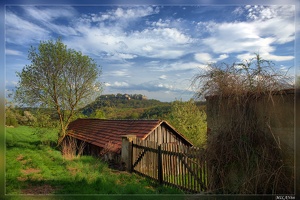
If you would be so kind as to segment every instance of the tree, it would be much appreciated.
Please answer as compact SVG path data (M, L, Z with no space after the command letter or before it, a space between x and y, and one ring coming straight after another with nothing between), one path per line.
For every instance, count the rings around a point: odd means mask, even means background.
M172 102L170 116L169 114L168 120L174 127L196 146L203 147L205 146L206 142L206 131L207 127L206 122L206 113L198 108L193 100L190 100L186 102L180 101L176 101Z
M100 92L100 82L98 82L98 77L101 73L101 71L94 60L80 52L67 48L59 38L55 42L51 40L41 42L36 50L32 45L29 51L28 58L31 62L31 64L24 67L21 72L17 72L17 76L20 78L18 84L16 92L16 99L19 103L36 107L55 108L57 114L59 119L60 129L58 143L59 144L65 136L67 127L74 115L82 105L87 103L96 91Z
M104 111L100 109L96 109L90 116L92 118L103 119L107 118L105 116L105 112Z

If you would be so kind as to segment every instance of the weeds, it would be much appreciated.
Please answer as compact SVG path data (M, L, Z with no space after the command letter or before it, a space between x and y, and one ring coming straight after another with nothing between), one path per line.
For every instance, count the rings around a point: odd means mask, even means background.
M86 143L82 141L78 141L78 140L72 137L66 136L63 141L62 141L60 145L61 147L61 151L64 158L68 160L72 160L75 158L79 158L83 153L84 149L86 145Z
M293 193L292 189L293 177L288 177L284 167L281 148L268 125L269 113L264 113L265 119L259 118L257 112L259 106L264 107L271 105L276 106L272 95L275 93L284 94L279 92L283 89L291 87L289 77L279 71L276 71L271 62L264 60L258 54L254 58L243 63L230 65L224 63L219 65L215 64L210 65L209 70L202 74L197 75L194 80L194 85L198 82L197 98L207 97L207 111L209 116L214 116L214 126L212 131L208 133L208 138L207 147L205 155L208 163L209 173L208 182L210 192L215 193L248 194L264 194Z

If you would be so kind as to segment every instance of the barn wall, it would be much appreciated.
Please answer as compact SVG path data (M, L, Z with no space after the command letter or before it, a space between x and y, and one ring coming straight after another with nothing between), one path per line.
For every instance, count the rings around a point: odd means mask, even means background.
M294 171L295 140L294 142L295 134L294 130L295 112L295 95L293 89L283 94L275 94L271 96L266 95L254 100L251 104L251 106L257 118L258 125L260 129L274 134L270 134L270 139L273 140L274 136L279 143L282 150L284 163L285 163L291 173L293 173ZM230 108L236 108L237 105L231 105L230 102L222 101L216 97L207 98L206 110L207 112L207 131L208 137L211 137L228 124L228 119L233 119L235 116L230 112ZM227 112L221 112L220 105L227 108Z
M162 124L156 128L146 139L145 137L145 140L152 141L154 141L158 143L158 144L169 143L176 143L180 145L186 145L182 140L182 139L177 136L173 131L169 129L167 125L163 124Z
M258 129L268 134L269 141L272 142L276 140L281 149L282 159L287 170L287 176L292 180L294 176L295 168L294 170L295 162L294 164L295 154L295 134L294 130L295 124L295 94L293 90L288 90L286 93L269 95L262 96L250 102L251 111L249 110L255 117ZM208 97L206 102L207 126L207 131L208 139L213 138L221 130L225 130L230 122L235 120L235 112L229 112L232 110L236 110L240 105L230 104L230 102L221 100L216 96L212 97ZM226 110L226 112L222 111Z
M256 113L257 119L260 123L260 127L266 131L271 130L279 144L282 150L283 154L283 159L287 165L291 168L292 172L294 169L294 149L295 143L294 136L294 123L295 115L294 117L295 112L294 105L294 93L283 95L273 95L272 97L273 101L271 101L266 97L262 99L256 106Z

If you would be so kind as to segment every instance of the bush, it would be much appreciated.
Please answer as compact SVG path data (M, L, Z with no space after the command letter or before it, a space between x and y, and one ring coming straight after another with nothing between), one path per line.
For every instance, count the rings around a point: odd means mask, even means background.
M14 110L8 109L6 109L6 114L5 112L6 116L6 123L5 121L6 126L10 126L17 127L19 125L17 120L16 115L13 111Z

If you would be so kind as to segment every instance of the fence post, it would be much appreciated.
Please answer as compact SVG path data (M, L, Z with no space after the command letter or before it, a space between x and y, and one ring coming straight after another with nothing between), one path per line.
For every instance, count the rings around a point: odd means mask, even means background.
M161 145L158 145L158 180L161 185L163 183L163 179L162 164L162 156Z
M125 165L127 171L132 172L132 142L135 138L136 140L136 135L123 135L122 137L122 141L121 158L121 163L122 161Z

